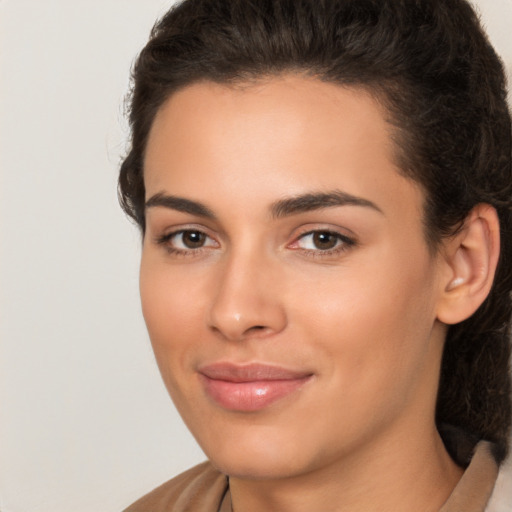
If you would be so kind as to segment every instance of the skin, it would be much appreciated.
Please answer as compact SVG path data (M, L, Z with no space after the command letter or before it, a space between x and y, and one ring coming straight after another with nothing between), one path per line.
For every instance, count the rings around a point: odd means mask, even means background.
M440 509L462 473L448 456L436 430L433 416L446 325L438 320L440 307L445 307L447 282L454 274L441 253L432 255L425 241L422 220L423 193L415 183L398 174L390 129L381 106L365 92L291 75L236 87L207 83L194 84L174 94L158 112L149 137L145 161L147 220L141 263L140 283L143 311L160 371L179 413L213 464L229 476L234 511L432 511ZM226 410L207 395L197 369L217 361L267 364L308 372L312 377L299 389L262 410L247 412ZM276 214L275 202L307 194L329 193L333 191L347 193L363 202ZM159 194L183 198L203 206L203 211L184 212L182 206L153 200ZM311 231L330 232L331 250L315 243ZM197 248L190 245L190 232L205 234Z

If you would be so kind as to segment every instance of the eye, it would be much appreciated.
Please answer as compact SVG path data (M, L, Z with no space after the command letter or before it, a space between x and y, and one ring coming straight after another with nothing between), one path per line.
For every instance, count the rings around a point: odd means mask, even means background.
M292 248L296 248L308 251L322 251L327 252L341 250L345 249L355 244L355 241L337 232L325 230L316 230L306 233L301 236L292 244Z
M207 240L207 236L203 233L199 231L182 231L177 233L172 236L170 240L176 248L185 249L196 249L204 246Z
M187 230L180 230L165 235L157 239L158 243L166 246L169 251L172 252L182 253L196 250L208 247L218 247L218 243L216 241L200 230L189 229Z

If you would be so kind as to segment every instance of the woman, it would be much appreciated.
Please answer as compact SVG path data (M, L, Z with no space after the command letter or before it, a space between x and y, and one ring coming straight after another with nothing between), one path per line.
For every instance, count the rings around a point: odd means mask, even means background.
M508 364L510 351L512 198L511 133L502 66L482 31L471 7L463 0L430 1L400 0L186 0L167 13L154 29L135 66L131 107L132 147L120 170L120 195L123 208L140 226L143 238L140 284L143 312L161 374L175 405L210 461L175 478L132 505L128 511L406 511L483 511L491 495L499 465L507 454L511 412Z

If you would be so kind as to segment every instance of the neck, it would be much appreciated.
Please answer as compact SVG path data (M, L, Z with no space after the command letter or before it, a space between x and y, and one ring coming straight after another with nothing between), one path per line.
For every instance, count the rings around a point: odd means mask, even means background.
M384 438L376 440L362 450L354 450L332 464L307 473L276 480L254 480L230 478L230 486L234 512L260 512L264 510L270 512L309 512L313 510L321 510L327 512L367 512L374 509L383 512L437 512L448 498L463 472L450 458L434 425L428 429L406 436L398 436L389 431Z

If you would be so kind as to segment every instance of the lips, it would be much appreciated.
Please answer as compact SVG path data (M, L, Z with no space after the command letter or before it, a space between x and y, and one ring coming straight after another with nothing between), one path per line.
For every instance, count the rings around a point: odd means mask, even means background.
M200 379L206 393L212 400L222 407L229 410L248 412L261 410L280 400L293 394L311 379L313 373L302 371L292 370L271 365L259 364L240 365L228 363L216 363L199 368Z

